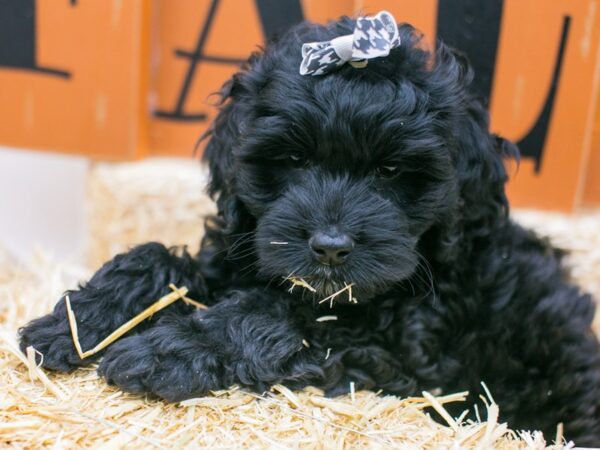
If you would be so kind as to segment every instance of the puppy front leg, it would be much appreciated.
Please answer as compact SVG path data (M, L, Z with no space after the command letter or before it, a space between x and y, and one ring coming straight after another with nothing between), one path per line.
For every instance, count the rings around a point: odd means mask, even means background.
M151 393L172 402L206 394L210 390L221 389L237 384L261 392L272 384L285 383L298 386L309 384L323 375L317 362L316 351L303 345L303 336L290 311L289 299L283 295L257 290L234 291L207 311L199 311L187 316L170 316L163 319L154 327L140 334L123 339L110 347L99 366L99 373L112 383L127 391L138 393Z
M90 349L117 328L169 292L169 283L189 288L189 297L204 300L204 284L195 261L186 253L179 257L159 243L148 243L134 248L127 253L119 255L104 265L86 284L67 292L78 323L80 342L84 351ZM43 366L55 370L65 371L93 362L103 353L101 352L83 360L79 358L74 346L67 317L65 301L62 297L51 313L35 320L19 330L20 346L23 352L30 345L43 354ZM176 302L158 316L174 311L184 314L186 307L180 302ZM138 332L148 326L153 321L147 321L139 325L133 332Z

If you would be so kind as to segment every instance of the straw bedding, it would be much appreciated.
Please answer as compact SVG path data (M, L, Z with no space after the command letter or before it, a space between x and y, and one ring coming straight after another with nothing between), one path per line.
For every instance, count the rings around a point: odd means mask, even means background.
M90 241L87 266L58 261L41 251L27 264L18 264L0 248L0 447L29 448L312 448L486 448L512 449L573 448L562 441L559 428L556 436L542 436L539 432L512 432L509 424L498 423L498 408L489 397L487 411L481 411L481 422L469 423L446 415L447 425L436 424L423 409L429 405L445 416L444 403L462 400L463 393L437 398L425 392L422 397L404 399L368 392L354 392L341 398L327 399L315 388L296 393L279 386L263 398L233 388L206 398L189 400L180 404L168 404L123 393L99 380L93 367L68 374L45 373L33 364L36 355L22 356L16 348L15 329L27 320L46 312L66 288L85 278L102 261L131 244L154 239L169 244L191 244L192 249L197 246L203 215L212 211L212 205L201 192L205 174L193 164L174 161L149 161L135 164L99 165L93 169L89 188ZM583 212L571 217L530 211L517 211L514 217L550 236L557 245L572 251L568 261L573 268L573 276L587 289L600 296L600 211ZM598 319L595 330L600 331Z

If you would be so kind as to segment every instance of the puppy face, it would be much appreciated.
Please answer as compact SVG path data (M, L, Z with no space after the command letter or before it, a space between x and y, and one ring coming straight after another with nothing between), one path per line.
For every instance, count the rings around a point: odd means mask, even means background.
M321 79L300 79L292 86L285 79L273 80L263 92L261 110L269 113L255 117L246 130L243 145L235 150L237 191L240 199L258 220L255 243L259 260L259 274L268 277L302 277L324 297L352 282L358 298L365 299L410 276L421 261L417 245L422 234L446 207L455 189L452 161L443 136L438 135L435 116L429 113L416 87L410 84L367 83L349 72L361 69L351 69L344 75L333 74Z
M229 100L216 123L206 155L211 164L213 193L220 193L222 206L232 196L242 204L256 226L253 243L257 258L258 276L274 280L289 277L303 278L324 297L351 283L357 300L365 301L414 275L422 261L421 246L424 234L434 226L440 226L463 200L466 180L480 176L482 158L479 150L457 152L479 140L482 147L490 144L484 117L481 125L461 123L459 118L466 117L464 87L458 80L465 72L464 67L453 59L431 69L429 55L415 45L417 39L411 26L400 27L403 45L387 57L371 61L364 70L348 66L325 76L302 76L298 73L301 43L347 34L354 24L349 20L328 27L300 27L251 63L246 71L234 79L226 96ZM463 130L469 141L462 143L458 129Z

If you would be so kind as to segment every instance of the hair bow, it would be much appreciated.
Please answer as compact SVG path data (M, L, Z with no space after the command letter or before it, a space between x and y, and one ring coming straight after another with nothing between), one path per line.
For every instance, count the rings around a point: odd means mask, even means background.
M366 66L369 59L385 56L389 54L391 49L400 46L400 38L396 22L391 13L383 11L376 15L357 18L353 34L341 36L330 41L304 43L302 47L302 59L300 70L300 75L322 75L332 72L348 62L355 67L361 68Z

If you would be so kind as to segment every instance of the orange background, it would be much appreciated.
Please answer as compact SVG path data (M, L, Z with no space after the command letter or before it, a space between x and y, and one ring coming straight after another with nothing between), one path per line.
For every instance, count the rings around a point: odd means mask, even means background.
M587 166L586 176L583 181L584 186L583 203L587 205L600 205L600 107L597 106L592 139L591 152Z
M548 210L559 205L566 208L582 199L584 174L588 163L596 102L590 100L597 97L600 29L598 25L600 17L596 2L572 0L545 2L543 9L537 1L529 1L507 2L503 11L505 27L501 30L500 43L493 95L491 102L492 129L499 131L508 138L515 141L523 137L536 119L548 90L560 37L563 17L568 14L572 18L561 77L547 139L540 175L534 176L532 160L523 159L517 173L508 190L512 203L518 206L531 204ZM532 26L532 18L539 27Z
M37 1L37 52L39 65L63 68L73 74L67 79L22 70L0 67L0 144L88 155L94 158L119 159L134 157L139 148L138 119L143 102L140 81L143 75L142 65L144 33L144 9L148 3L141 0L130 0L120 2L80 1L77 7L70 7L67 2Z
M211 3L207 0L176 0L78 1L75 8L67 3L37 0L37 52L39 63L72 71L72 78L66 79L0 67L0 144L88 155L95 159L128 159L151 155L191 156L196 140L215 114L211 96L236 69L236 65L207 61L199 62L181 110L184 114L207 114L206 121L177 121L155 115L157 111L174 111L191 61L175 53L176 49L193 52ZM581 203L600 202L600 113L595 110L600 72L600 10L595 0L505 0L491 102L492 130L514 140L521 139L537 118L548 91L564 14L572 17L562 73L540 173L535 174L531 160L523 160L508 189L513 205L568 210ZM204 48L204 54L222 58L244 59L265 41L254 0L221 0ZM303 0L303 14L308 20L323 21L356 11L366 13L387 9L400 21L410 22L426 34L428 43L435 40L437 0Z

